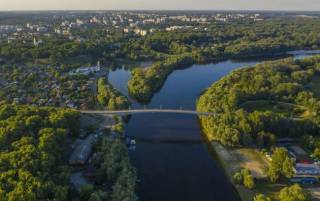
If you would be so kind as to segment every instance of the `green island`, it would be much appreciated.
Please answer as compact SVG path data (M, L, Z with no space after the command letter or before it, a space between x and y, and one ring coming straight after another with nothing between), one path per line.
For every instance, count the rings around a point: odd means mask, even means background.
M239 69L234 71L211 86L202 94L197 104L197 110L203 112L213 112L218 115L200 118L204 132L221 161L231 181L236 187L243 200L255 200L284 200L281 196L284 190L279 191L286 186L295 175L294 167L299 158L293 159L285 147L290 149L290 142L282 143L278 142L285 139L296 139L298 143L295 147L299 146L306 150L317 160L319 159L319 134L320 118L319 114L320 108L319 86L320 74L320 56L300 60L286 59L259 64L253 67Z

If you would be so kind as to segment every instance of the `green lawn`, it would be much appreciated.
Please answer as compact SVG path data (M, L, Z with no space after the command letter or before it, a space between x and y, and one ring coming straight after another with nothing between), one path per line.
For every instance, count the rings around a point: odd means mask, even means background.
M297 105L289 103L275 101L263 100L259 100L255 101L248 101L239 106L249 112L258 111L272 111L281 114L288 117L299 118L307 118L309 113L307 109L304 107Z

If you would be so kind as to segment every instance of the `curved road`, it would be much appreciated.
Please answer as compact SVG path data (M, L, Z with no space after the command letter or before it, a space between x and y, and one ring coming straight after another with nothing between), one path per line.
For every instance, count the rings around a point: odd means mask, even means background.
M135 114L154 113L165 113L184 114L201 116L209 116L216 115L215 113L209 112L199 112L191 110L185 110L167 109L134 109L132 110L81 110L80 112L83 114L95 114L114 115L128 115Z

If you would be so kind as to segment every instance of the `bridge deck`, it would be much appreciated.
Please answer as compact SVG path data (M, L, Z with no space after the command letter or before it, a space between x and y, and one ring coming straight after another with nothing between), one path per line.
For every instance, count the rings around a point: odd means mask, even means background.
M166 109L135 109L131 110L84 110L80 111L81 113L86 114L96 114L115 115L126 115L135 114L154 113L168 113L181 114L198 115L202 115L206 116L215 115L215 113L205 112L199 112L191 110L184 110Z

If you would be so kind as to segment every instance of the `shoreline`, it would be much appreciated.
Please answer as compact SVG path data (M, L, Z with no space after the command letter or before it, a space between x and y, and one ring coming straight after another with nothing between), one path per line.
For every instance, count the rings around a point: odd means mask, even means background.
M131 85L128 83L132 80L133 76L132 74L131 77L128 81L127 85L128 89L128 95L135 100L140 103L145 104L149 104L155 94L160 91L167 79L173 71L181 69L186 69L194 65L217 63L227 61L248 61L257 59L276 60L284 59L289 58L296 56L305 54L309 55L316 55L320 53L320 50L316 49L291 49L293 50L279 51L281 52L272 53L260 54L244 56L223 56L220 58L214 58L203 61L194 61L193 58L191 63L185 65L172 67L168 69L168 73L165 73L163 78L158 82L156 87L149 86L151 90L150 93L134 93L133 91L136 87L135 85ZM155 66L151 66L146 69L151 69Z
M230 165L228 165L228 160L225 155L227 151L220 143L216 142L209 142L210 144L211 149L214 151L216 156L227 176L230 182L237 193L241 201L251 201L254 199L247 199L249 198L244 195L248 193L247 191L251 191L248 189L246 189L242 186L238 185L234 183L232 178L234 173L237 172L234 170L240 168L238 167L233 167Z
M253 175L256 181L259 182L260 188L248 189L241 185L238 185L233 182L233 175L237 172L246 167L247 163L243 161L239 158L248 158L255 157L251 155L261 156L257 150L248 148L241 148L229 149L225 147L216 141L210 141L205 132L201 129L202 135L203 142L206 147L207 145L207 150L214 160L218 162L235 192L239 198L240 201L252 201L255 195L265 188L269 188L269 186L263 186L265 185L263 181L267 178L262 175ZM251 160L254 162L259 162L259 160ZM201 122L199 121L201 128L202 128Z
M223 170L230 184L237 195L239 199L239 201L252 201L252 199L247 199L244 195L245 192L243 192L244 188L241 188L241 186L234 184L232 177L234 175L232 174L236 172L229 164L228 166L228 161L222 152L226 151L223 149L225 149L220 143L216 142L210 141L207 136L202 129L202 137L204 141L205 146L206 145L210 155L213 157L212 161L213 160L217 161Z

